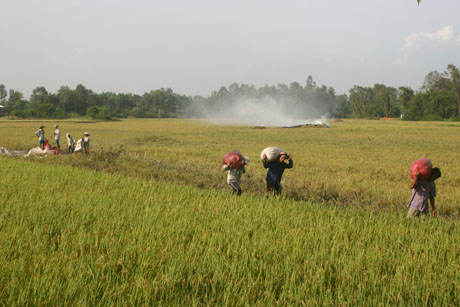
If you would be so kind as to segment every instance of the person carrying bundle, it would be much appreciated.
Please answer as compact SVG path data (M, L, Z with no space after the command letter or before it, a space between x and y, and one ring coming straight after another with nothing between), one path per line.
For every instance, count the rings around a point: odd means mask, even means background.
M69 153L73 153L75 149L75 145L73 137L68 133L66 133L66 137L67 141L68 151Z
M267 192L273 192L274 195L278 195L282 193L281 179L285 169L289 169L293 167L292 153L291 155L277 148L266 148L262 152L261 156L264 168L268 168L268 172L266 178ZM288 163L284 162L288 159ZM272 154L275 153L275 155Z
M245 156L243 157L239 151L231 151L226 154L223 161L222 170L228 171L227 178L227 182L233 190L232 193L238 195L238 196L242 194L242 190L240 186L241 181L241 177L245 172L245 166L249 164L249 158Z
M428 199L431 207L431 212L434 217L437 214L435 205L436 189L435 180L442 176L439 168L432 168L430 159L418 159L411 165L411 176L413 180L410 185L410 190L412 188L411 199L407 206L408 208L407 218L411 218L429 215L429 210Z

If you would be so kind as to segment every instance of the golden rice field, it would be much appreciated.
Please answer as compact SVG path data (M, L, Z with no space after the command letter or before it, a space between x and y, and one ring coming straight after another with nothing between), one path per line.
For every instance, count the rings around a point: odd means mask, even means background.
M220 168L223 155L228 151L237 149L252 160L242 181L244 193L263 194L265 190L265 172L259 159L261 150L268 146L278 146L294 155L294 168L285 172L283 183L285 196L300 200L309 200L342 206L350 205L394 212L403 212L410 196L409 183L409 167L414 160L421 157L431 158L434 166L440 167L443 175L437 182L438 193L437 200L439 214L446 216L459 216L460 170L459 157L460 123L446 122L416 122L349 120L338 123L332 123L330 128L301 128L293 129L271 128L260 130L247 126L217 126L194 120L126 120L119 122L59 122L63 138L67 131L77 139L86 130L91 133L92 153L89 158L76 155L42 158L40 163L79 166L132 176L207 188L229 189L226 185L225 174ZM51 141L55 122L11 121L0 121L0 147L27 149L38 145L34 133L42 123L46 126L45 133Z
M181 305L255 306L288 305L460 305L460 235L457 200L459 180L456 159L458 154L459 124L446 122L348 121L333 124L327 129L305 128L291 129L213 126L196 120L127 120L119 122L59 122L62 134L69 132L75 137L87 130L91 135L91 155L75 154L41 158L0 157L0 305ZM439 218L408 220L404 216L409 195L409 165L418 157L429 157L444 173L437 182ZM259 160L260 151L267 146L278 146L294 154L294 168L285 172L283 197L265 197L265 172ZM50 128L55 122L0 121L0 145L12 149L29 149L37 145L34 132L42 124ZM236 148L252 160L242 181L243 196L232 196L220 166L223 154ZM53 130L45 128L49 140Z

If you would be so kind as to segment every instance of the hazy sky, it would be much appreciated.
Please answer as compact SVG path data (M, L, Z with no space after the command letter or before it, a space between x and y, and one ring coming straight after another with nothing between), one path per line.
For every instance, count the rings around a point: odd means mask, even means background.
M105 91L142 94L146 91L170 87L177 93L189 95L209 95L212 91L235 82L259 86L298 82L303 85L309 74L318 85L332 86L339 93L347 93L353 85L373 86L376 82L395 87L403 85L418 89L427 73L434 70L443 71L448 64L460 65L460 0L422 0L419 7L416 0L359 0L240 1L193 0L189 1L119 0L0 0L0 83L24 93L27 99L34 87L43 86L55 93L62 84L73 88L80 83L99 93Z

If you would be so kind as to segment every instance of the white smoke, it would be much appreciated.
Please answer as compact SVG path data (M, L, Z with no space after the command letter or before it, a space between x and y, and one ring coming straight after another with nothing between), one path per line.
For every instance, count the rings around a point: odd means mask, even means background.
M306 105L295 105L283 103L267 96L261 99L242 99L226 104L217 111L211 113L207 112L202 116L207 120L215 124L234 125L274 126L282 127L283 126L292 126L309 124L316 125L329 125L327 121L327 115L319 116L317 112Z

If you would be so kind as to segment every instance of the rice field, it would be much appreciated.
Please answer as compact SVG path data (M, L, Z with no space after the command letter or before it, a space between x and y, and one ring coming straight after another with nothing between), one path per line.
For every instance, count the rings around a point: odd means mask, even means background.
M32 159L0 157L0 305L268 305L460 305L460 230L458 224L458 167L455 159L458 154L459 125L455 123L352 121L333 124L328 129L304 128L292 129L212 126L196 120L128 120L120 122L59 122L62 134L69 132L76 137L85 131L91 132L91 152L89 156L75 154ZM409 165L418 157L429 157L444 173L439 180L437 201L440 217L408 221L404 216L409 195ZM294 168L285 172L283 197L265 197L265 171L259 161L260 151L267 146L279 146L294 155ZM12 149L29 149L37 145L33 132L44 122L0 121L0 145ZM243 196L232 196L225 180L227 174L219 169L224 152L237 148L252 160L242 180ZM51 128L54 122L43 123Z
M195 120L125 120L120 122L59 122L63 137L67 131L76 138L81 137L83 132L87 130L91 133L92 154L88 157L69 155L39 159L40 163L52 165L60 164L93 169L135 177L207 188L215 188L229 191L224 172L220 170L222 158L226 152L237 149L252 160L242 181L243 192L261 196L265 191L265 172L259 158L263 148L276 145L293 154L294 168L286 171L283 179L284 195L293 199L318 202L341 206L356 206L378 211L403 212L410 197L409 182L409 168L412 162L421 157L431 158L434 166L440 167L443 176L437 181L438 194L437 199L438 211L442 216L457 217L460 213L459 198L460 166L457 162L459 154L460 122L416 122L349 120L338 123L332 123L330 128L306 128L286 129L270 127L260 130L247 126L218 126ZM38 145L34 133L40 124L44 123L47 137L51 140L54 122L0 121L0 146L17 149L29 149Z

